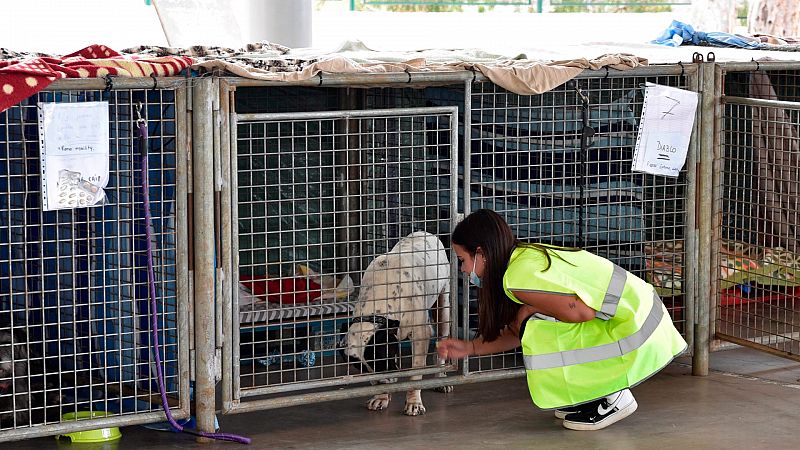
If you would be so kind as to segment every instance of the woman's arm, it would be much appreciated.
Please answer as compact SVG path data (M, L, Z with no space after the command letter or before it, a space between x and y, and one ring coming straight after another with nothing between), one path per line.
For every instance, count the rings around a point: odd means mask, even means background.
M489 342L484 341L482 337L473 340L443 339L437 343L437 351L440 357L444 359L460 359L469 356L485 355L512 350L520 346L520 338L512 331L507 327L501 331L500 335L496 340Z
M559 321L573 323L585 322L594 319L596 314L595 310L589 307L575 295L559 294L542 292L520 291L514 290L512 292L517 299L532 307L537 311L555 318Z
M471 356L477 356L498 353L513 350L521 345L520 339L517 334L512 331L508 326L500 332L500 336L493 341L486 342L482 337L469 341L473 345Z

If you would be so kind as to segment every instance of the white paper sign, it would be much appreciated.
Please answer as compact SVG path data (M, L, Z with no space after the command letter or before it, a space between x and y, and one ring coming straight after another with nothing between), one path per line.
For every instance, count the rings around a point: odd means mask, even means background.
M645 89L644 103L633 160L633 171L642 172L673 177L678 177L685 163L698 100L698 94L687 90L647 83Z
M169 46L174 47L187 47L195 45L209 45L224 46L236 48L240 47L245 40L242 39L241 28L235 14L235 7L230 0L154 0L153 3ZM250 3L276 3L262 0L255 1L251 0L247 6L254 8ZM289 6L282 6L275 9L285 9ZM270 6L259 6L264 9Z
M44 103L38 104L41 166L42 202L45 211L102 205L105 199L103 188L107 186L109 175L109 102L59 103Z

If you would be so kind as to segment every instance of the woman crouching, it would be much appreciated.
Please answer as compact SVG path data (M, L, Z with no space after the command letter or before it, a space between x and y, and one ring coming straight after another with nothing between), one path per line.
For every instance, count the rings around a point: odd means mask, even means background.
M461 265L461 270L478 289L478 335L472 340L443 339L438 346L439 357L453 359L509 351L521 345L529 389L533 402L542 409L555 409L556 417L563 419L563 427L575 430L600 430L632 414L637 409L637 403L629 389L655 374L686 349L686 343L674 326L666 309L651 285L608 260L583 250L522 242L516 239L507 223L494 211L483 209L471 214L457 225L452 235L452 244Z

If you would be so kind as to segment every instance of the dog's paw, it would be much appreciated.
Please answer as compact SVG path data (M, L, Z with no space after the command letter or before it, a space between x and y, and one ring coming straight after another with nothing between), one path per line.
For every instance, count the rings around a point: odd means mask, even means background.
M412 416L424 415L426 413L426 409L421 402L407 402L405 406L404 413L405 415Z
M454 388L453 386L442 386L434 388L433 389L434 391L444 393L449 393L453 392Z
M390 394L377 394L367 402L367 409L374 411L378 411L383 410L387 408L390 402L391 397Z

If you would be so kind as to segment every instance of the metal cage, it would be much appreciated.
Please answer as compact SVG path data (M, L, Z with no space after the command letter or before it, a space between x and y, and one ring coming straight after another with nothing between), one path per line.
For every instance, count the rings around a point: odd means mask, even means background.
M723 90L722 113L718 127L720 134L715 202L714 258L713 262L716 300L716 336L724 340L759 349L800 361L800 254L798 229L800 202L800 94L798 87L800 63L765 63L725 64L720 71L719 82Z
M147 118L158 314L168 394L179 418L189 414L190 379L196 377L199 428L211 429L215 378L222 378L222 412L240 412L404 390L521 376L524 372L519 352L470 358L459 367L436 359L434 341L441 335L475 336L477 306L450 250L449 234L465 213L488 207L503 215L521 240L582 247L609 259L654 285L699 363L696 374L707 368L706 340L712 323L717 337L796 359L799 351L797 289L798 131L800 119L796 63L752 63L649 66L626 71L590 71L542 95L513 94L472 73L345 75L288 85L235 78L202 78L189 88L175 79L120 80L108 91L101 80L64 80L0 114L0 352L0 384L13 386L0 396L0 440L164 420L156 394L150 333L139 155L135 149L134 104L144 103ZM107 205L46 213L41 206L36 108L39 103L99 101L109 101L111 155ZM684 171L675 179L632 172L631 165L646 81L703 93ZM414 231L428 231L441 246L441 272L421 276L450 295L446 314L437 306L397 302L430 330L400 336L399 325L372 320L389 302L373 291L401 286L397 280L377 281L382 270L372 262L416 257L415 252L396 245ZM62 414L90 409L106 411L110 416L78 422L62 419ZM709 294L716 304L707 320Z
M361 374L341 356L348 324L356 317L351 308L359 293L361 277L371 261L391 248L401 237L420 227L437 235L447 249L450 231L461 215L486 206L503 214L520 239L566 245L579 245L608 258L655 285L680 330L692 345L697 244L694 213L696 144L693 140L685 170L677 180L630 172L643 96L641 86L647 81L698 91L697 69L692 67L658 66L612 74L592 72L543 95L524 96L510 93L471 73L437 79L435 74L425 74L425 86L405 83L382 88L351 87L345 79L330 87L290 86L236 79L223 80L220 110L224 128L218 149L223 169L221 212L232 211L222 222L222 266L232 274L221 278L226 301L222 334L233 336L223 358L223 411L237 412L372 394L385 391L518 376L523 374L521 356L514 352L471 359L448 377L379 386L366 385L391 377L433 375L458 368L437 364L430 343L425 368L409 363L412 344L401 344L401 369L385 374ZM461 337L474 335L477 305L470 298L465 279L457 282L457 264L452 264L451 330ZM582 113L596 134L581 149ZM589 105L582 109L584 95Z
M161 349L167 394L178 418L188 415L189 383L188 379L186 225L186 142L185 89L166 78L158 80L158 89L153 89L153 79L116 80L113 90L103 90L103 80L61 80L0 114L0 280L0 350L4 359L0 379L9 388L0 395L1 441L105 427L158 421L163 419L152 354L147 287L148 280L139 152L134 144L135 105L141 102L149 131L149 176L152 219L152 243ZM37 106L40 102L77 103L91 101L108 101L110 124L110 172L105 206L43 212L41 204L39 141ZM66 412L105 411L106 417L76 421L62 418Z
M342 357L349 323L364 314L357 302L363 276L369 276L372 292L394 288L393 280L376 281L375 273L366 272L373 260L393 249L400 240L415 231L426 231L442 244L445 273L420 275L423 282L447 286L448 295L455 292L455 270L447 239L456 219L455 173L458 166L458 109L454 106L432 106L414 89L361 89L282 87L238 87L230 100L230 157L230 187L230 209L223 203L222 211L231 211L232 239L222 245L231 256L232 282L225 288L231 291L232 370L223 370L225 409L237 411L294 404L338 387L341 398L381 390L368 385L399 377L441 374L452 368L436 360L430 333L412 333L410 338L400 343L367 345L365 351L374 352L371 365L388 367L389 373L375 373ZM408 315L423 314L437 335L448 334L455 323L426 309L428 305L413 305L402 296L396 310ZM393 357L384 355L390 347L396 349Z
M530 96L517 95L490 83L475 83L471 88L470 128L468 167L465 172L470 174L466 211L489 207L504 216L518 238L526 241L584 248L609 259L655 286L679 329L692 347L693 299L695 260L694 228L695 174L693 170L696 147L690 148L687 164L677 179L631 172L631 164L643 99L642 85L649 82L697 91L696 72L688 73L680 68L658 67L661 73L643 74L624 72L612 77L585 76L540 95ZM472 358L466 373L505 372L512 368L521 373L522 363L521 352ZM471 331L477 325L477 305L473 300L466 311ZM585 127L591 127L592 137L581 147L581 137Z

